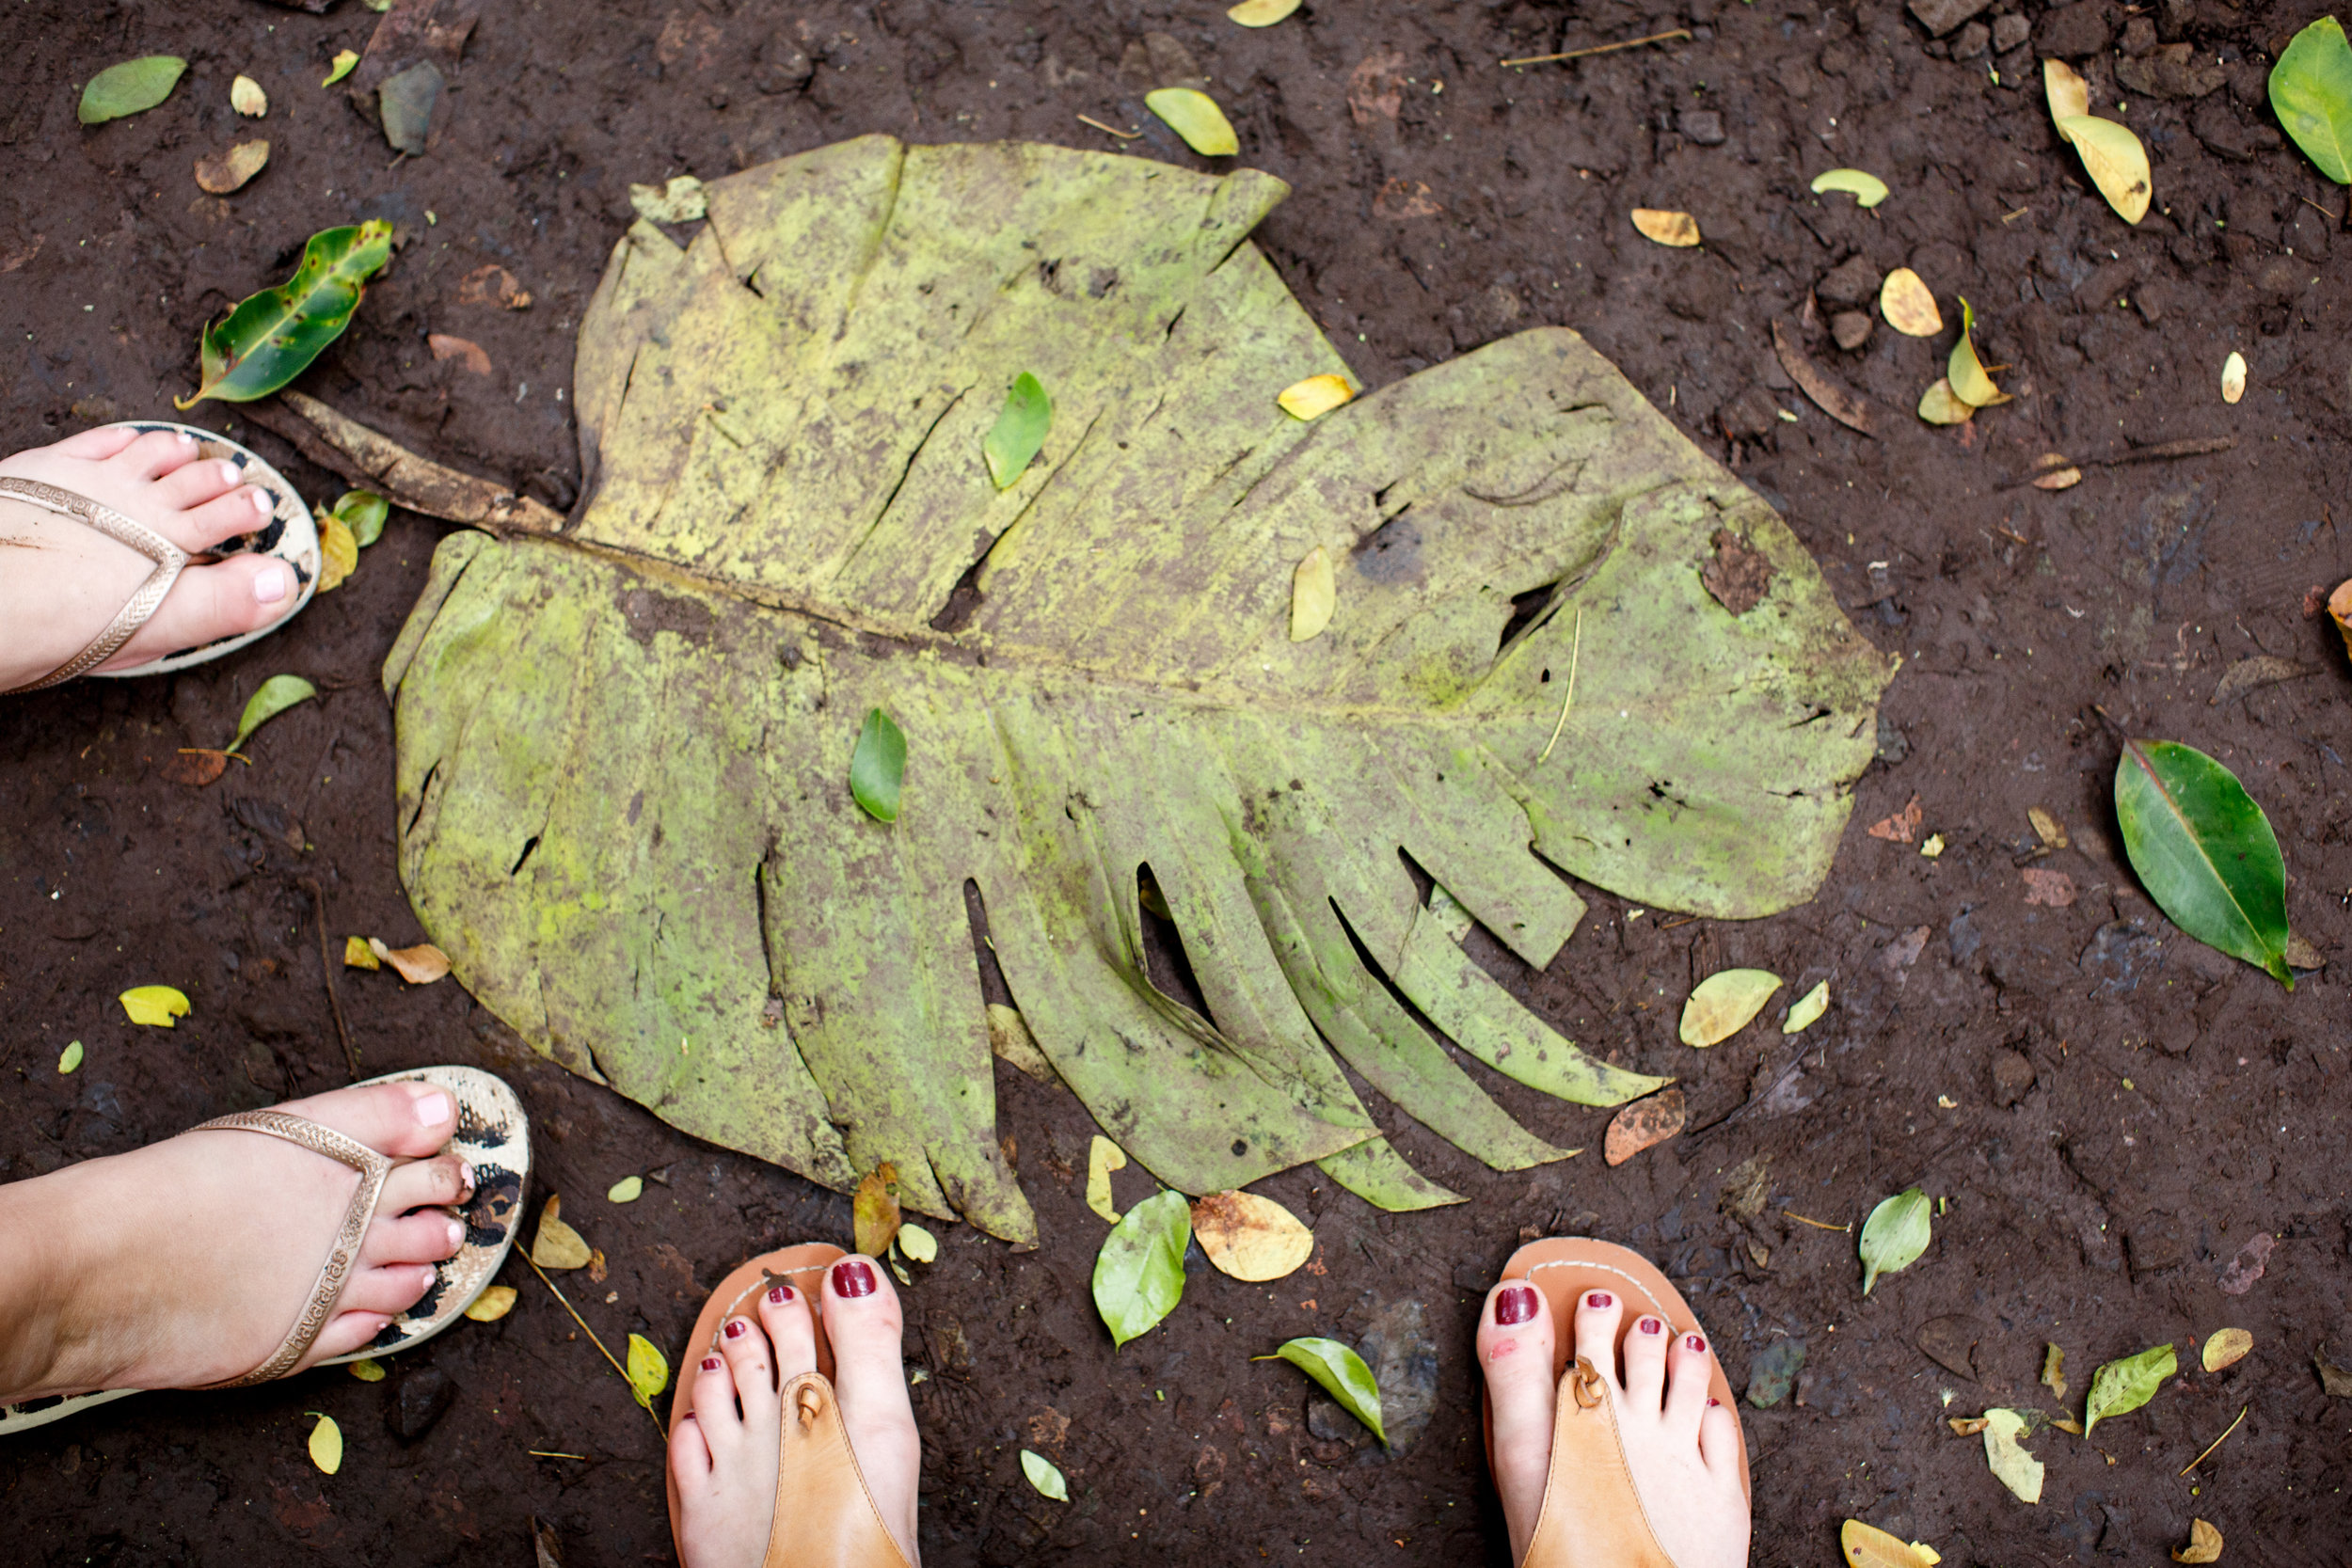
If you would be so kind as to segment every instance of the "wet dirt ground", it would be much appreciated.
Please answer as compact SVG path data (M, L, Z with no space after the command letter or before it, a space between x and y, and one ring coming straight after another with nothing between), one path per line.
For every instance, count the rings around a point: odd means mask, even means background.
M2352 254L2344 195L2279 140L2262 94L2266 62L2316 5L1994 6L1940 37L1893 4L1311 4L1271 30L1242 30L1212 5L675 0L599 5L485 0L428 155L403 161L323 74L378 22L355 0L317 16L254 1L19 0L0 15L0 443L36 445L103 419L158 415L193 383L199 325L286 272L310 231L375 214L401 226L399 257L304 387L440 458L568 505L580 476L565 399L576 322L642 182L723 172L853 135L1041 139L1199 165L1139 102L1188 60L1232 116L1246 160L1295 188L1257 239L1370 386L1536 324L1579 328L1692 437L1783 510L1860 627L1902 663L1835 873L1811 905L1749 925L1683 920L1605 895L1547 974L1482 957L1580 1042L1687 1086L1692 1132L1613 1169L1597 1157L1605 1119L1468 1068L1538 1134L1588 1152L1535 1172L1489 1173L1409 1124L1391 1135L1467 1207L1388 1217L1302 1170L1262 1184L1317 1228L1312 1270L1258 1288L1195 1267L1179 1312L1115 1357L1086 1285L1102 1228L1082 1197L1089 1122L1073 1100L999 1065L1000 1117L1046 1241L1025 1256L955 1227L907 1297L926 1456L922 1551L932 1564L1506 1561L1482 1460L1470 1336L1480 1292L1522 1236L1574 1229L1643 1248L1681 1282L1740 1387L1804 1352L1785 1398L1748 1403L1759 1564L1827 1562L1848 1515L1933 1544L1951 1565L2158 1560L2205 1517L2241 1563L2339 1560L2352 1402L2324 1394L2313 1353L2352 1362L2345 1070L2352 858L2344 651L2305 595L2352 574ZM442 527L399 514L352 581L256 648L175 680L83 684L0 707L0 1179L139 1145L209 1116L343 1082L319 938L420 936L393 871L389 714L374 676ZM658 1430L518 1261L519 1307L402 1357L373 1386L335 1370L252 1391L147 1395L6 1442L0 1489L13 1562L529 1563L535 1515L574 1568L668 1560ZM642 1332L675 1354L708 1286L753 1249L849 1230L847 1199L675 1134L637 1108L536 1060L456 987L338 969L333 977L367 1069L460 1060L507 1073L537 1119L541 1181L610 1261L567 1289L599 1336ZM2293 991L2174 932L2122 863L2108 800L2120 733L2185 740L2227 761L2267 811L2286 853L2292 920L2328 962ZM1413 1303L1435 1357L1432 1418L1397 1454L1350 1441L1289 1367L1248 1361L1295 1334L1411 1336ZM2168 1340L2187 1369L2146 1408L2082 1438L2042 1431L2042 1501L2018 1502L1946 1418L2059 1404L2037 1381L2047 1342L2064 1348L2073 1414L2096 1364ZM1972 304L2015 402L1944 430L1911 416L1952 337L1834 346L1828 324L1901 264ZM2034 55L2070 55L2153 152L2156 206L2136 230L2114 216L2050 131ZM1693 980L1734 962L1833 988L1829 1016L1789 1039L1765 1022L1705 1053L1677 1044L1674 1021ZM322 686L206 791L158 774L178 746L219 744L255 685L288 670ZM1863 1294L1848 1224L1912 1182L1946 1203L1927 1256ZM162 109L90 131L74 123L77 86L112 60L167 51L192 68ZM269 90L270 168L226 200L198 191L192 161L256 133L226 102L241 71ZM1833 425L1774 362L1773 323L1880 409L1876 439ZM2227 436L2228 451L2103 467L2058 494L2008 484L2045 451L2106 459L2154 442ZM146 982L180 986L195 1011L171 1033L129 1027L113 998ZM216 404L204 405L324 501L342 485ZM1631 207L1691 211L1706 246L1667 251L1632 231ZM1875 212L1805 187L1831 166L1869 168L1895 190ZM1690 37L1561 65L1495 62L1680 28ZM2225 1324L2252 1331L2252 1355L2209 1375L2192 1347ZM341 1474L315 1471L303 1441L319 1410L348 1434ZM2215 701L2224 673L2259 655L2305 673ZM1073 1501L1047 1503L1021 1480L1023 1445L1061 1465ZM1865 832L1914 800L1943 853ZM460 298L489 264L531 294L527 309ZM431 332L478 343L488 373L431 353ZM2242 404L2217 395L2232 348L2250 368ZM2029 807L2063 823L2068 846L2041 854ZM628 1207L598 1195L641 1171L657 1178ZM2179 1474L2244 1408L2245 1423L2191 1476Z

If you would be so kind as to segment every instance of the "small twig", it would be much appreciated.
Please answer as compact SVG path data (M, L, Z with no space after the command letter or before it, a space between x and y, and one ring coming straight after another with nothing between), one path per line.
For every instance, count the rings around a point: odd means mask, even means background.
M2179 1473L2179 1477L2186 1477L2218 1448L2237 1428L2244 1420L2250 1408L2250 1404L2242 1408L2239 1416L2220 1436L2201 1453Z
M334 983L332 958L322 890L316 879L304 879L301 884L311 895L318 927L323 980L352 1082L358 1083L361 1076L360 1059L349 1031Z
M1573 636L1571 661L1563 705L1550 736L1537 759L1538 766L1548 759L1562 734L1572 702L1581 653L1581 605L1577 611Z
M587 1460L589 1456L572 1453L548 1450L526 1450L530 1456L574 1460Z
M636 1386L624 1368L537 1263L525 1253L525 1260L592 1342L635 1396ZM661 1426L660 1418L652 1412L649 1402L643 1404L667 1444L667 1433Z
M1140 139L1143 134L1139 132L1122 132L1081 113L1075 117L1083 123L1123 140Z
M1851 1233L1851 1225L1833 1225L1804 1216L1785 1209L1781 1212L1787 1217L1811 1227L1839 1233Z
M1677 28L1663 32L1626 40L1549 55L1504 59L1499 62L1503 68L1561 61L1602 54L1678 38L1688 40L1692 36L1688 28Z

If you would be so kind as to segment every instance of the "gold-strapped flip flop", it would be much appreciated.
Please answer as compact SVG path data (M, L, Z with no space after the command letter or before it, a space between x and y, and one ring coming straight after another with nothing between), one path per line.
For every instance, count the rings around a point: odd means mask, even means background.
M1647 1510L1626 1464L1611 1385L1583 1358L1572 1356L1575 1306L1588 1291L1605 1290L1626 1304L1617 1333L1617 1352L1640 1317L1657 1316L1677 1335L1703 1331L1692 1310L1658 1268L1626 1247L1588 1239L1552 1238L1531 1243L1516 1252L1502 1271L1502 1281L1525 1280L1544 1292L1555 1324L1554 1372L1558 1386L1551 1460L1539 1516L1520 1568L1677 1568L1651 1528ZM1737 1417L1737 1405L1719 1359L1710 1354L1709 1394ZM1742 1495L1752 1495L1744 1430L1738 1433ZM1488 1461L1492 1465L1491 1412L1486 1431Z
M456 1212L468 1231L459 1254L436 1265L437 1279L421 1299L389 1323L369 1345L318 1364L335 1365L403 1351L437 1335L457 1319L489 1283L511 1247L530 1164L528 1120L514 1091L499 1078L474 1068L445 1066L387 1074L357 1086L400 1082L426 1082L450 1093L456 1110L455 1132L443 1152L455 1153L474 1169L475 1192ZM325 1261L312 1294L276 1351L254 1370L214 1387L238 1387L287 1376L301 1361L329 1320L353 1265L385 1179L397 1164L340 1132L280 1111L267 1109L216 1118L190 1131L243 1132L278 1137L353 1167L362 1176ZM0 1407L0 1435L40 1426L139 1391L128 1388L36 1400Z
M775 1283L790 1284L804 1299L815 1325L818 1370L785 1380L780 1392L782 1436L776 1481L778 1502L762 1568L911 1568L886 1526L847 1438L831 1376L834 1361L821 1314L824 1272L846 1253L832 1244L812 1243L787 1247L753 1259L731 1273L714 1291L698 1316L681 1365L682 1383L703 1357L722 1353L721 1326L732 1316L756 1317L758 1299ZM675 1473L664 1465L675 1544L681 1512ZM669 1427L673 1436L691 1407L684 1390L674 1400Z
M204 559L241 553L264 553L284 561L293 568L298 588L291 608L266 626L196 648L177 651L131 669L99 672L95 667L113 656L156 611L183 571L197 559L151 528L92 499L42 482L11 477L0 478L0 498L21 501L83 524L150 559L155 567L107 627L67 662L41 678L0 694L40 690L82 675L134 676L169 673L228 654L281 626L310 600L319 578L321 555L314 518L290 482L250 450L215 433L172 421L142 420L109 426L145 433L173 430L198 441L200 459L230 460L245 471L245 479L269 494L274 504L268 520L254 532L226 541Z

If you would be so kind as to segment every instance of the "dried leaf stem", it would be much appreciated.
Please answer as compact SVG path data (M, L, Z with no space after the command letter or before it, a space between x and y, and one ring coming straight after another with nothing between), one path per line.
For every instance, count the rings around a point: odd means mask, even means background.
M1690 39L1692 35L1688 28L1676 28L1648 36L1550 55L1504 59L1499 62L1503 68L1561 61L1602 54L1676 39Z
M1563 732L1572 701L1581 654L1581 605L1577 611L1573 634L1571 660L1563 705L1552 733L1537 760L1539 766L1548 759Z
M634 1393L636 1386L625 1369L547 1275L527 1253L522 1253L524 1259L608 1362L622 1380ZM668 1434L647 1402L644 1407L666 1441Z
M360 1059L349 1031L334 982L334 963L331 952L321 884L314 879L305 879L301 884L312 897L317 925L323 980L352 1082L356 1084L361 1079Z
M1123 140L1140 139L1143 134L1139 132L1122 132L1087 115L1081 114L1075 118L1083 123Z
M2179 1473L2179 1477L2186 1477L2218 1448L2242 1423L2250 1408L2250 1404L2242 1408L2239 1416L2218 1438Z
M1791 1211L1783 1210L1782 1213L1787 1217L1811 1227L1839 1233L1851 1233L1851 1225L1833 1225L1799 1214Z

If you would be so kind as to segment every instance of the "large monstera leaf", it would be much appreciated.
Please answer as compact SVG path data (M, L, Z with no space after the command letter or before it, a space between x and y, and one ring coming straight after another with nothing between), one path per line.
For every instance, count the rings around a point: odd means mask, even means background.
M1112 1136L1168 1186L1201 1194L1311 1160L1372 1200L1400 1209L1450 1200L1385 1143L1340 1063L1414 1118L1497 1168L1562 1155L1500 1109L1422 1020L1492 1069L1565 1101L1607 1106L1662 1083L1594 1061L1516 1003L1464 953L1460 909L1532 965L1551 960L1585 909L1564 872L1654 907L1755 917L1809 897L1830 866L1886 673L1774 512L1696 450L1572 331L1525 332L1302 423L1276 406L1285 386L1346 366L1246 236L1286 188L1250 170L1221 177L1030 144L915 148L873 136L755 168L709 185L709 223L683 248L642 223L619 244L580 330L576 391L590 499L560 533L450 536L384 676L396 700L402 871L422 921L472 992L538 1048L693 1132L840 1188L889 1159L911 1206L1025 1241L1035 1222L997 1144L990 1048L965 891L976 888L999 965L1042 1052ZM981 455L1010 380L1029 371L1051 391L1055 422L1039 461L999 493ZM903 813L884 825L851 803L848 763L866 714L882 707L908 736ZM1137 869L1148 866L1174 918L1206 1017L1149 979ZM1719 530L1745 539L1774 569L1764 601L1736 617L1701 586ZM1318 546L1337 563L1337 613L1322 636L1288 641L1293 567ZM1423 904L1406 857L1453 895ZM1550 755L1573 657L1575 701Z

